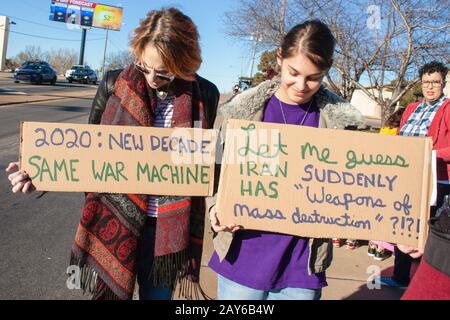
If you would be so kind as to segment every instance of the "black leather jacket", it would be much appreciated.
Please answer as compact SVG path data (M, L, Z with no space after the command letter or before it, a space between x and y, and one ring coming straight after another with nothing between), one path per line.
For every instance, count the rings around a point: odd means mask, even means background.
M108 99L113 93L116 80L122 71L122 69L107 72L100 84L93 102L89 118L89 124L100 124L101 118L107 104ZM209 81L197 75L197 81L201 92L194 92L193 96L199 96L204 103L204 108L205 118L208 124L208 128L212 128L215 120L220 94L216 86ZM194 112L194 118L198 118L195 114Z

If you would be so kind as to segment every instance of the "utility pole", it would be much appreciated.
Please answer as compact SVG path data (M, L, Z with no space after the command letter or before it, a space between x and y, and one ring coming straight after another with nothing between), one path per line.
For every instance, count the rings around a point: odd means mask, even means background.
M106 57L107 47L109 31L109 28L107 28L106 31L106 36L105 40L104 53L102 67L102 78L104 77L105 73L105 65Z
M6 58L8 42L9 30L9 26L10 22L8 17L6 16L0 16L0 71L2 71L6 69Z
M249 78L251 78L253 73L253 67L256 54L257 49L257 45L259 41L259 35L254 36L252 36L252 38L254 37L253 42L252 56L251 57L249 69Z
M240 61L240 77L243 77L243 58L245 58L241 56Z
M287 5L286 1L288 0L282 0L281 7L281 15L279 25L280 37L285 35L285 26L286 8Z
M83 28L82 29L82 34L81 45L79 59L79 65L84 65L84 57L85 47L86 39L87 29Z

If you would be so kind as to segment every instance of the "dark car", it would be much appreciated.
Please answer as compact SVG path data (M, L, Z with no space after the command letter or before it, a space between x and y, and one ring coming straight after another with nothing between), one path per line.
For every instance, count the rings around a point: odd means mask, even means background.
M17 83L21 81L25 82L29 82L39 84L46 82L50 83L51 85L55 85L57 78L57 74L52 68L47 65L40 63L29 63L23 65L20 69L16 70L14 77L15 82Z
M70 82L69 83L75 82L84 83L89 83L96 84L98 79L96 74L95 71L89 68L78 68L73 71L66 79Z
M47 62L43 61L25 61L22 65L18 67L15 70L14 69L15 73L21 70L22 69L27 69L25 68L29 65L39 65L48 67L52 67Z

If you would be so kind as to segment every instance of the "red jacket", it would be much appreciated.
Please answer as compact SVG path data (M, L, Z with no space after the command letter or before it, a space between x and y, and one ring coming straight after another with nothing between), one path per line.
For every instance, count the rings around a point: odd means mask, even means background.
M450 107L450 99L446 99L442 105L437 111L428 131L427 136L431 137L433 141L433 150L436 150L437 162L437 176L438 180L450 180ZM421 102L409 104L402 116L400 125L400 129L404 126L407 120L421 103Z
M430 230L422 259L420 264L406 291L402 297L402 300L450 300L450 211L444 210L438 218L431 218L429 222Z

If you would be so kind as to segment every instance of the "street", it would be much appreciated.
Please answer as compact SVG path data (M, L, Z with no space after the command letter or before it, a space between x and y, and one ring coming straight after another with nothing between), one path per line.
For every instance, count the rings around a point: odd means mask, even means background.
M0 107L0 143L1 147L0 168L0 217L2 224L0 235L0 251L2 255L0 262L0 299L89 299L78 290L69 290L66 285L66 270L68 266L70 251L79 219L84 195L80 193L49 193L37 200L38 192L30 195L12 194L7 175L4 171L9 162L17 161L19 153L19 125L21 121L32 121L86 123L90 109L92 98L88 99L61 98L53 101L46 101L24 104L20 103ZM96 86L87 86L58 82L56 86L42 85L16 84L2 76L0 80L0 104L12 96L24 98L25 94L31 97L45 91L62 96L69 94L73 95L87 87L93 87L91 97L96 90Z

